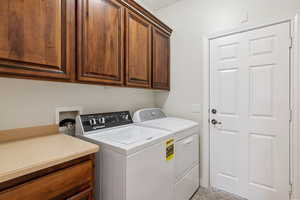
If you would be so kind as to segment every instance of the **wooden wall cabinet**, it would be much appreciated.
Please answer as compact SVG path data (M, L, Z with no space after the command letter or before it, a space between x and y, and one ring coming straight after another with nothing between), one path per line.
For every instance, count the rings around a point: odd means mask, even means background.
M152 37L153 46L152 53L153 58L152 59L152 88L157 89L170 90L170 35L162 31L157 28L153 28L152 31L153 36Z
M123 83L123 58L124 50L123 52L124 40L124 8L122 4L115 0L78 0L78 8L77 13L78 19L77 28L78 36L77 40L78 44L77 61L77 77L79 81L85 81L98 83L122 85Z
M126 86L141 87L150 88L151 86L151 42L151 24L146 20L138 14L128 9L126 12L126 59L125 57L126 63Z
M24 1L14 0L0 0L0 73L9 76L20 76L39 77L61 79L71 79L75 64L74 60L75 40L75 2L72 0L28 0Z
M46 80L63 81L133 87L169 90L170 86L170 43L169 39L172 30L133 0L25 0L0 0L0 76L22 78L28 78Z

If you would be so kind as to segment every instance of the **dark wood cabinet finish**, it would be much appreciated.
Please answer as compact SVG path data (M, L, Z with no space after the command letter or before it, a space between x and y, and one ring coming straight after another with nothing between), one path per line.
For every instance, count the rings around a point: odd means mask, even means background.
M151 25L148 21L144 19L138 14L130 10L126 10L126 86L140 87L151 88Z
M172 33L172 29L156 17L150 12L139 4L136 0L123 0L134 9L138 11L143 14L144 17L148 19L154 24L155 24L160 27L167 32L171 34Z
M153 47L152 54L153 58L152 65L152 86L154 89L158 89L169 90L170 88L170 35L156 28L152 28L152 37Z
M121 85L123 82L123 56L124 52L123 47L124 39L123 34L124 30L124 7L116 0L78 0L78 22L77 26L78 36L77 40L78 42L78 80L83 81L114 84Z
M74 58L75 42L75 4L74 0L28 0L24 1L18 0L0 0L0 74L15 76L43 77L61 79L71 79L74 65L75 66Z
M170 52L170 37L172 30L153 15L133 0L4 0L0 0L0 76L7 77L71 82L120 86L169 90L170 86Z
M0 200L42 200L64 199L73 200L81 200L83 199L90 200L94 199L93 193L94 185L94 155L91 155L74 160L55 166L21 177L0 184Z
M93 189L89 188L81 192L80 193L73 196L67 199L68 200L91 200L93 199L92 190Z

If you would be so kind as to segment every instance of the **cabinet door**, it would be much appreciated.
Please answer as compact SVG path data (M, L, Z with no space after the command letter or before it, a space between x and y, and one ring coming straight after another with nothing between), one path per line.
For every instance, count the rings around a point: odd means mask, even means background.
M13 76L42 77L50 78L71 79L72 67L74 67L75 41L75 2L71 0L0 0L0 74L4 75Z
M153 82L152 84L153 88L158 89L170 90L170 36L156 28L153 28L153 54L152 52L153 58Z
M124 55L123 44L124 40L123 36L124 26L124 8L117 0L79 0L78 9L78 77L79 81L85 81L103 83L121 85L123 82L123 53Z
M151 87L151 26L149 22L144 19L139 15L127 9L126 16L126 85L136 87L143 87L147 88Z

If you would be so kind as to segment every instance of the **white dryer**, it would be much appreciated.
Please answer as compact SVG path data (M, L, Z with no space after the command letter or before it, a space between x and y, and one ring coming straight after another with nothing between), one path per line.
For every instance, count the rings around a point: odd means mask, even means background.
M168 159L174 149L174 143L172 148L173 135L171 132L147 127L143 127L134 125L129 112L124 110L124 112L106 113L83 115L77 116L76 131L76 135L80 138L99 145L101 150L96 155L96 199L107 200L174 200L174 159Z
M199 186L199 131L199 124L194 121L171 117L167 117L160 108L149 108L140 110L134 113L133 120L136 124L145 127L149 127L156 128L160 130L165 130L170 131L174 134L175 142L175 178L174 176L175 184L175 200L186 200L190 199L197 190Z

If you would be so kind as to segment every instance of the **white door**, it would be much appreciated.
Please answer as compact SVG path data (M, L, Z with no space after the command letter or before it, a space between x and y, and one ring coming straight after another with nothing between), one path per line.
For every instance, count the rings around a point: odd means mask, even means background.
M211 40L210 45L210 120L216 120L210 125L211 143L211 183L213 187L233 193L251 200L289 200L289 120L290 116L289 97L290 47L290 23L286 22L249 31L235 34Z

